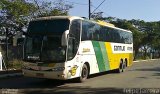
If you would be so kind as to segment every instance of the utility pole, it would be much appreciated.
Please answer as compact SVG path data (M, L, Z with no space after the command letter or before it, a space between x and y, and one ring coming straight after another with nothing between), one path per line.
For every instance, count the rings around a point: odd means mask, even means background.
M89 0L89 19L90 21L91 13L91 1Z
M6 27L6 36L5 34L6 38L6 58L5 59L7 60L5 61L7 66L6 65L8 71L8 27Z

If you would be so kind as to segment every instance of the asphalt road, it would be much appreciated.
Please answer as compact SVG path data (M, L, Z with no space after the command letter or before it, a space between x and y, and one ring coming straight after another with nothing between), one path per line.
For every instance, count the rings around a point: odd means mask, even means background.
M51 80L33 78L23 77L19 77L0 79L0 94L49 94L107 94L105 93L112 94L147 94L145 93L152 94L160 94L160 60L152 60L148 61L135 62L132 66L127 68L125 72L120 74L112 72L108 72L99 74L93 75L87 80L83 83L77 83L76 81L72 80L65 81Z

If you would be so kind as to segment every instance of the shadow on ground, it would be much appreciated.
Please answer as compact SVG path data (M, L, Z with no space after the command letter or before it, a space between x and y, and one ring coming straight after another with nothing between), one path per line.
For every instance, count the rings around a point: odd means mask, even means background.
M19 93L26 94L128 94L124 92L123 89L113 88L96 88L82 87L64 87L62 88L47 89L35 90L29 90L31 91L27 90L23 90Z
M20 78L15 78L3 80L0 80L0 91L5 90L7 91L8 89L10 90L11 88L11 92L16 92L13 94L124 94L123 88L94 88L78 86L68 87L70 86L65 86L65 84L70 84L77 83L77 81L75 80L68 80L64 81L60 80L50 80L34 78L22 77L18 77ZM107 74L111 73L115 73L113 72L105 72L103 73L92 75L89 77L91 78Z
M152 76L160 76L160 67L157 67L153 68L148 68L140 69L128 70L131 71L137 71L150 72L148 71L153 72L152 74ZM143 78L143 77L139 77L142 78ZM146 77L144 77L144 78L145 78Z
M34 78L26 77L25 77L21 76L23 77L18 77L10 78L0 79L0 89L4 88L15 89L22 89L33 88L37 89L35 88L51 88L64 85L65 84L79 83L76 79L68 80L62 81L64 80L60 80L44 79ZM91 78L96 77L112 73L115 73L115 71L107 71L109 72L105 72L92 75L88 78Z
M56 80L42 79L36 78L22 77L16 77L18 78L14 77L16 78L5 79L1 79L0 82L0 89L5 89L5 88L9 89L7 88L12 89L19 89L34 88L49 88L56 87L62 85L66 83L66 81Z
M153 71L160 72L160 67L156 67L154 68L150 68L138 69L132 70L135 71Z

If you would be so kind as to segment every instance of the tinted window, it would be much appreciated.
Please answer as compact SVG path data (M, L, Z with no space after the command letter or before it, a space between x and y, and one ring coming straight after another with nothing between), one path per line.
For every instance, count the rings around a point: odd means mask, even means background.
M29 24L28 31L26 31L30 34L37 34L35 35L40 34L44 34L42 35L47 34L56 34L54 35L58 34L62 34L64 31L69 29L69 20L67 19L54 19L52 20L45 20L31 21Z
M131 43L133 42L132 39L133 41L132 37L132 33L124 31L117 29L112 28L104 26L102 26L98 24L86 21L83 21L82 24L82 41L85 40L101 41L109 42L122 43Z

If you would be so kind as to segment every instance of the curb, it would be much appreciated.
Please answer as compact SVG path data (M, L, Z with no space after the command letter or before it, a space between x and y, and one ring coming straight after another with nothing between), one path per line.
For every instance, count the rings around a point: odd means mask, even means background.
M22 71L20 70L10 70L8 71L0 71L0 78L4 78L13 77L17 77L22 76Z
M139 60L133 61L134 63L137 62L144 62L149 61L160 60L160 59L148 59L146 60Z

